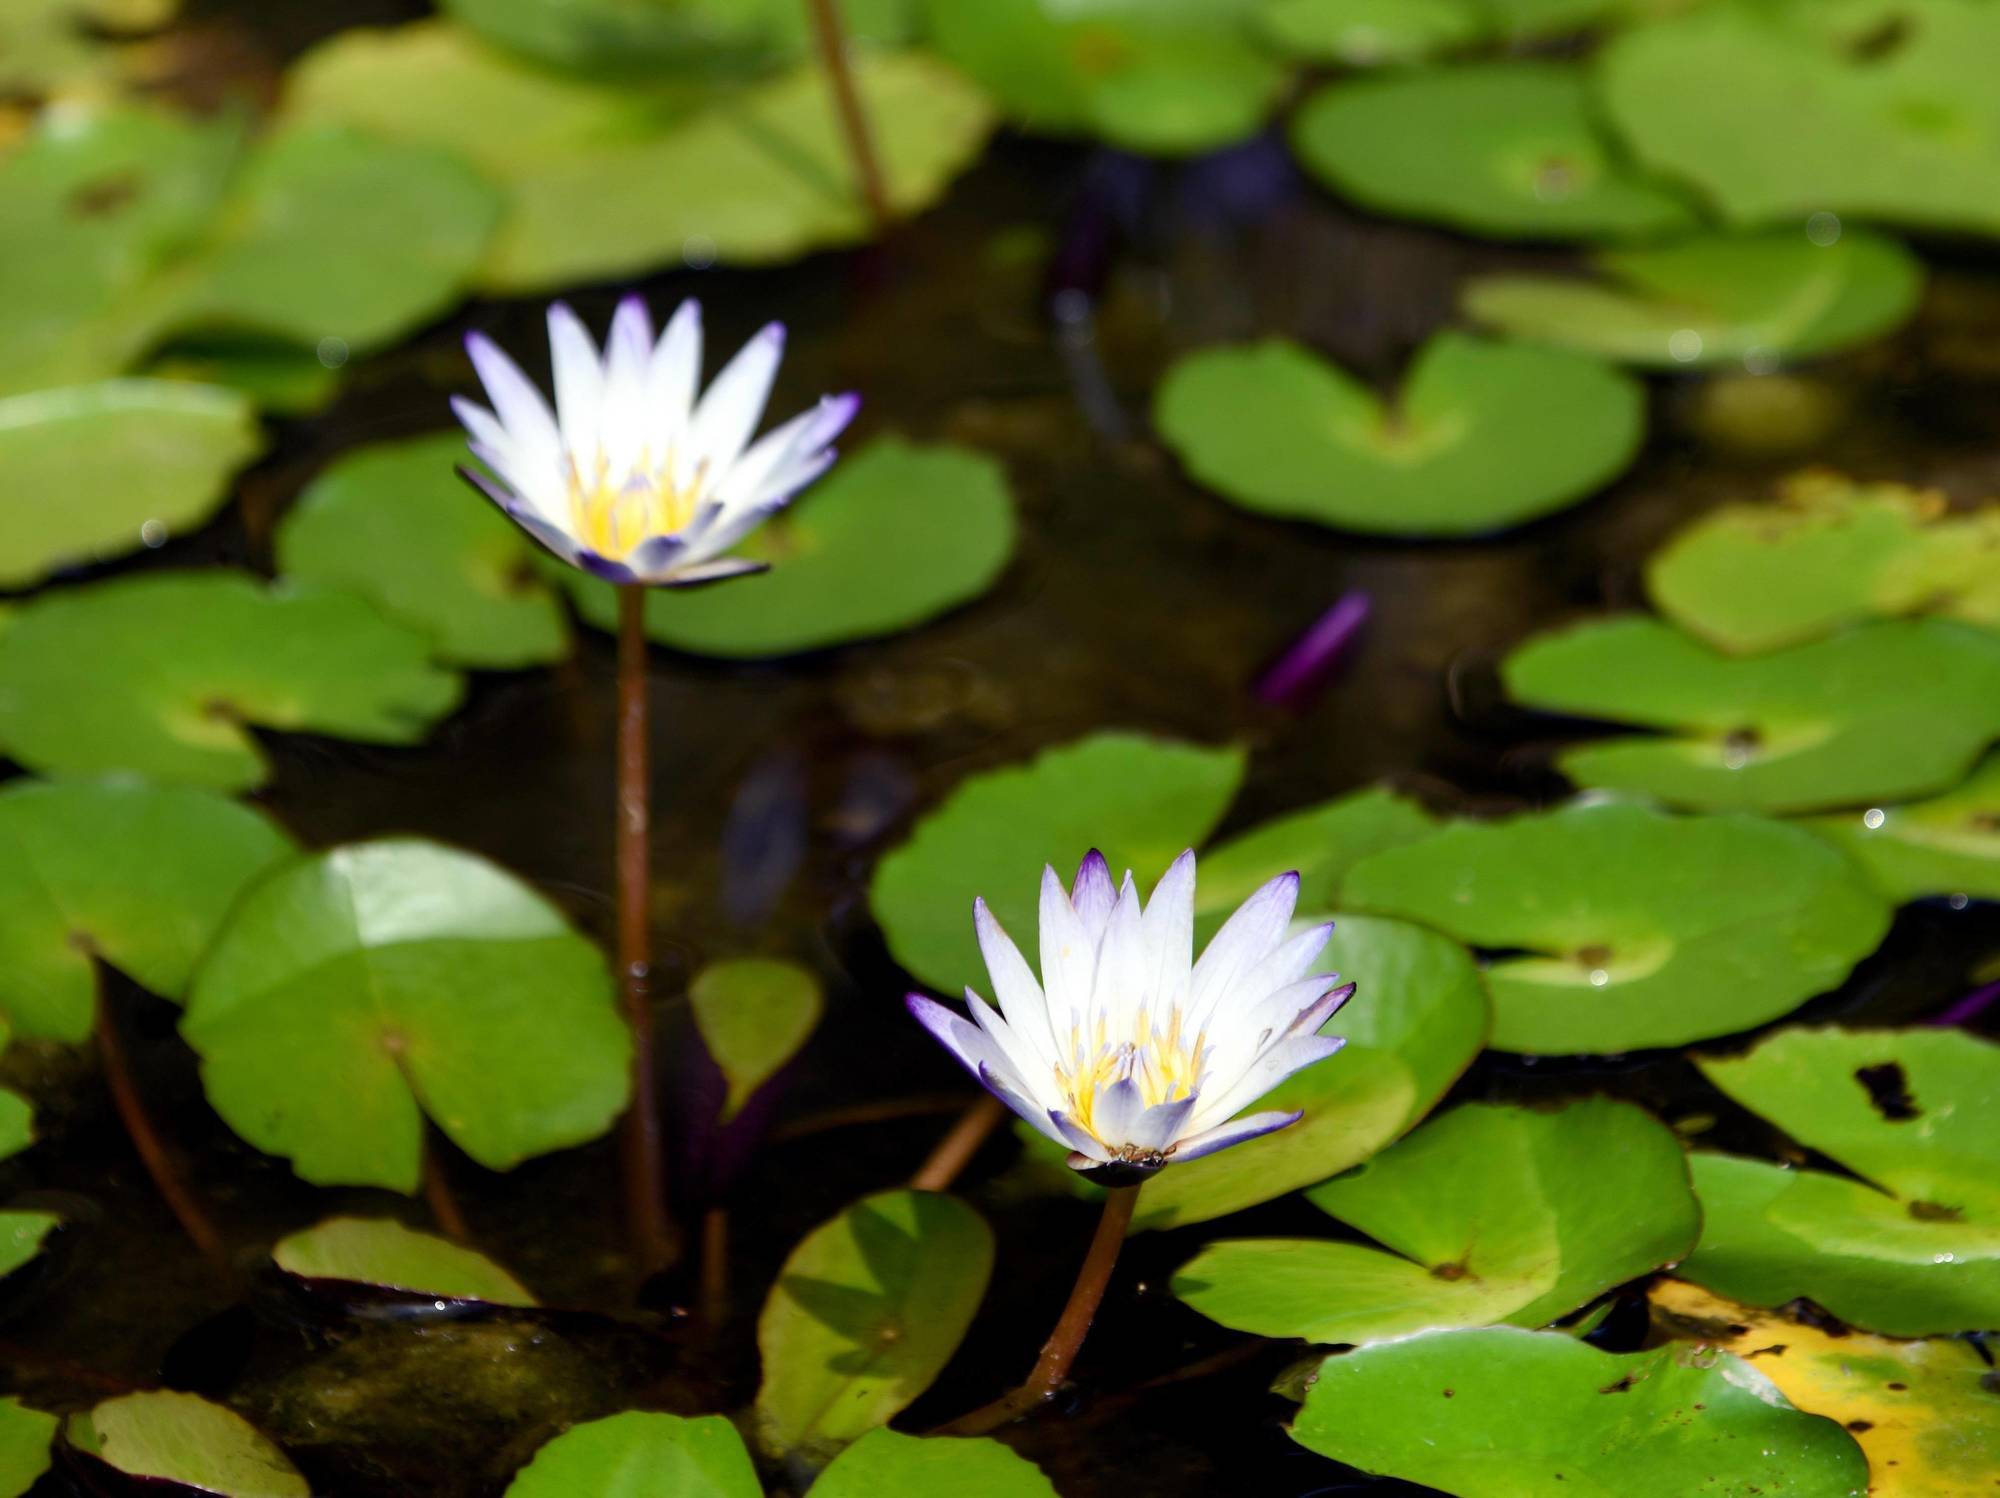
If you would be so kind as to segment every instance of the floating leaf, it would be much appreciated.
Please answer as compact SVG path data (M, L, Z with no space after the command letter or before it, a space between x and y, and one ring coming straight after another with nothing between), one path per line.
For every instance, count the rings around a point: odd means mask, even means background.
M1489 960L1483 973L1494 1002L1494 1047L1540 1054L1607 1052L1671 1045L1752 1028L1837 985L1886 932L1891 911L1842 856L1800 829L1749 817L1674 817L1633 805L1577 805L1485 824L1456 823L1426 839L1364 859L1350 874L1343 893L1357 907L1424 920L1465 942L1506 954Z
M24 1098L8 1089L0 1088L0 1160L5 1160L27 1148L34 1140L32 1105ZM9 1023L0 1018L0 1051L4 1051L11 1038Z
M244 1419L228 1409L191 1394L157 1391L118 1396L70 1418L65 1432L70 1445L133 1479L172 1483L225 1498L310 1498L310 1488L281 1450Z
M1372 853L1418 839L1436 829L1436 820L1418 803L1384 787L1371 787L1258 825L1201 853L1196 901L1197 928L1216 925L1266 881L1290 870L1300 874L1299 907L1308 910L1337 908L1341 882L1356 862Z
M1868 1463L1850 1436L1834 1422L1795 1410L1752 1362L1681 1344L1622 1355L1605 1353L1566 1335L1498 1327L1429 1333L1331 1356L1322 1363L1290 1434L1304 1446L1334 1460L1470 1498L1539 1498L1570 1491L1634 1498L1748 1498L1759 1493L1844 1498L1869 1491Z
M771 563L771 572L736 586L689 590L653 589L646 598L648 635L658 642L696 653L733 659L779 656L887 634L925 622L984 593L995 582L1014 550L1015 524L1003 468L985 455L950 445L916 446L885 437L841 463L796 505L762 526L733 554ZM568 584L583 617L602 628L616 628L617 590L570 567L551 570Z
M445 0L441 9L486 40L547 62L599 75L681 68L715 74L802 53L810 34L804 7L791 0L684 0L664 4L657 0ZM843 0L840 15L848 39L880 45L908 41L911 25L908 0Z
M1989 1124L2000 1103L2000 1047L1952 1030L1866 1031L1795 1029L1779 1032L1742 1057L1697 1059L1705 1074L1724 1092L1862 1179L1717 1155L1695 1155L1695 1181L1706 1212L1702 1243L1681 1271L1686 1277L1737 1299L1773 1306L1805 1294L1845 1320L1898 1336L2000 1326L2000 1144Z
M1317 1239L1238 1239L1213 1243L1175 1274L1173 1292L1203 1314L1237 1330L1324 1343L1373 1343L1427 1330L1503 1323L1534 1328L1549 1324L1613 1287L1682 1257L1693 1246L1701 1225L1682 1148L1671 1130L1630 1104L1594 1098L1553 1113L1475 1104L1459 1107L1366 1163L1310 1191L1308 1199L1388 1249Z
M1727 652L1753 654L1798 644L1871 619L1930 613L2000 628L2000 505L1961 515L1948 512L1942 495L1891 484L1858 484L1833 474L1809 472L1784 485L1777 504L1731 504L1712 511L1675 536L1646 563L1647 592L1656 607L1680 627Z
M245 395L261 410L286 415L311 415L327 406L339 390L346 349L328 345L324 350L306 349L270 339L215 334L177 338L151 355L143 371L150 377L200 385L222 386Z
M1485 30L1476 9L1465 0L1267 0L1258 13L1262 33L1280 51L1299 59L1361 67L1419 61L1478 40Z
M1485 235L1549 239L1655 236L1692 226L1693 216L1684 199L1632 171L1603 140L1593 119L1584 72L1575 64L1549 61L1505 61L1340 81L1322 88L1299 110L1292 127L1293 148L1311 171L1335 190L1374 210L1429 220Z
M61 1225L61 1219L52 1213L40 1211L0 1211L0 1277L10 1274L32 1260L40 1251L49 1234Z
M1036 1466L996 1440L909 1436L878 1428L866 1434L835 1458L813 1485L814 1498L934 1498L943 1493L955 1498L1058 1498L1057 1492Z
M1700 235L1667 246L1599 251L1589 261L1599 279L1503 272L1473 278L1462 288L1461 305L1468 316L1500 332L1644 367L1664 369L1835 353L1889 333L1914 314L1925 282L1921 263L1894 240L1856 230L1825 246L1795 231Z
M1927 896L1967 896L2000 901L2000 755L1990 755L1963 784L1943 795L1925 800L1812 818L1802 824L1838 845L1860 864L1887 898L1899 903Z
M216 571L147 574L38 598L15 614L0 637L0 745L10 757L34 769L67 773L130 770L161 779L231 790L248 790L267 779L268 768L245 725L323 734L385 744L413 744L460 699L460 678L429 665L425 639L378 616L365 602L344 594L281 586L267 589L246 575Z
M510 1273L477 1251L433 1235L411 1230L390 1219L334 1217L278 1241L271 1254L279 1270L306 1280L333 1281L390 1289L441 1299L513 1306L534 1306L534 1297Z
M294 864L257 885L241 902L196 976L181 1031L200 1056L208 1101L248 1142L291 1160L298 1175L315 1184L378 1185L410 1193L420 1181L424 1116L478 1162L494 1170L599 1136L623 1108L629 1094L630 1039L617 1014L604 958L549 903L496 865L459 851L409 838L345 846Z
M1884 622L1753 658L1729 657L1655 619L1627 615L1588 622L1539 637L1514 652L1501 668L1509 694L1528 707L1661 730L1659 734L1588 741L1559 755L1560 768L1580 785L1636 791L1685 807L1788 813L1926 795L1960 782L2000 730L2000 634L1941 620Z
M171 20L179 0L11 0L0 15L0 93L15 98L53 94L69 95L113 84L121 73L132 35L153 30Z
M1632 460L1644 435L1644 392L1628 375L1593 360L1556 350L1490 341L1449 332L1437 334L1419 353L1396 400L1387 402L1338 367L1283 339L1199 351L1171 368L1155 396L1155 419L1164 439L1197 480L1250 510L1372 533L1414 536L1459 535L1497 530L1558 510L1604 486Z
M698 973L689 988L690 1005L703 1043L728 1082L722 1117L727 1120L806 1043L823 1013L822 987L812 973L792 963L765 959L739 959L711 964Z
M935 1379L962 1339L984 1293L993 1263L993 1236L976 1212L950 1196L899 1189L867 1197L809 1234L790 1254L759 1318L758 1341L764 1372L754 1411L759 1442L774 1451L824 1454L880 1426L915 1399Z
M762 1489L741 1438L728 1420L718 1414L689 1418L666 1413L630 1411L579 1424L542 1446L510 1484L505 1498L761 1498Z
M294 851L288 837L260 813L204 790L153 787L134 781L93 782L16 780L0 789L0 1014L17 1034L75 1044L91 1034L96 987L93 962L106 961L155 995L178 1001L195 965L247 884Z
M439 435L354 449L334 463L311 484L277 529L277 563L286 576L367 597L391 617L430 636L439 659L467 667L512 668L558 660L568 652L568 634L557 598L532 568L537 549L512 522L468 492L453 470L466 456L462 434Z
M49 1447L60 1422L57 1416L26 1407L13 1397L0 1398L0 1498L23 1498L49 1466Z

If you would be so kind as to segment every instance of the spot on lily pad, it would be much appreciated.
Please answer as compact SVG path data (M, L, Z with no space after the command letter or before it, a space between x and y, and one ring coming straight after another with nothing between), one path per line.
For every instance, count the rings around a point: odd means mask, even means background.
M280 1271L307 1281L326 1281L397 1291L447 1301L512 1306L534 1306L534 1296L511 1274L479 1252L435 1235L411 1230L392 1220L345 1216L332 1218L279 1240L271 1254Z

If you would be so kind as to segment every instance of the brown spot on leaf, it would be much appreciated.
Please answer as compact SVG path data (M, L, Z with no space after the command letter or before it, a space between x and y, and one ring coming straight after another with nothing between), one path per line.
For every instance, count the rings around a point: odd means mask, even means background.
M1905 1122L1920 1117L1921 1111L1910 1092L1907 1075L1900 1063L1890 1061L1858 1068L1854 1074L1856 1080L1867 1092L1871 1103L1884 1120L1891 1122Z
M124 173L83 184L71 193L68 202L69 213L77 218L97 218L110 215L130 204L139 196L140 180L134 173Z

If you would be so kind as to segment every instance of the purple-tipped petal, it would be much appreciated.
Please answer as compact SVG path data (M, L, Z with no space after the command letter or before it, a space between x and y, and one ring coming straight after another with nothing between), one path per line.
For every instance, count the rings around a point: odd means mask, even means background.
M1104 1145L1065 1114L1057 1110L1049 1110L1045 1116L1056 1131L1056 1136L1077 1154L1094 1163L1100 1164L1108 1162L1112 1157Z
M1093 849L1084 857L1073 882L1070 901L1093 944L1100 936L1117 899L1117 892L1108 863L1100 851Z
M674 589L684 589L704 586L736 577L753 575L770 570L770 563L741 559L725 559L680 569L656 580L649 580L652 585Z
M921 1024L977 1079L982 1065L995 1064L999 1059L998 1052L988 1037L972 1023L926 995L911 993L905 996L906 1010Z
M586 549L579 549L575 561L580 568L605 581L617 585L625 585L639 580L631 567L624 561L612 559Z
M1250 1115L1231 1121L1181 1142L1170 1157L1172 1163L1185 1163L1278 1130L1297 1122L1303 1115L1302 1111L1283 1112L1273 1111Z
M506 487L475 469L459 464L453 470L459 477L492 503L549 552L568 564L578 565L578 549L569 534L545 521Z

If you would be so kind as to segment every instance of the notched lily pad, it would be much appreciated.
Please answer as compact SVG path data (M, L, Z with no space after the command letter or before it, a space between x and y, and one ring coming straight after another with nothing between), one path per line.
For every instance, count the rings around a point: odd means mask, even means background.
M511 1306L534 1306L534 1297L518 1280L482 1253L434 1235L412 1230L392 1220L345 1216L332 1218L279 1240L271 1254L279 1270L303 1280L357 1285L449 1301Z
M158 1390L116 1397L69 1418L64 1433L70 1446L131 1478L229 1498L311 1498L311 1489L281 1449L234 1411L191 1394Z
M1899 903L1928 896L1958 896L2000 901L2000 755L1989 755L1964 783L1940 796L1919 801L1861 809L1807 819L1802 824L1841 847L1866 870L1887 898Z
M734 1426L719 1414L691 1418L660 1412L630 1411L577 1425L542 1446L506 1489L506 1498L761 1498L762 1490L748 1452Z
M1412 536L1466 535L1497 530L1553 512L1603 487L1632 461L1644 434L1644 391L1630 376L1597 361L1561 351L1445 333L1437 334L1418 354L1396 399L1387 402L1340 368L1283 339L1196 352L1171 368L1155 396L1155 419L1164 439L1198 481L1251 510L1371 533Z
M983 1438L917 1437L877 1428L861 1438L835 1458L812 1486L816 1498L936 1498L943 1493L958 1498L1058 1498L1057 1492L1038 1468L997 1440Z
M28 1492L50 1465L50 1446L60 1422L58 1416L30 1408L11 1397L0 1397L0 1498L20 1498Z
M824 1009L821 985L811 972L793 963L768 959L744 958L713 963L696 975L689 988L689 1002L701 1039L728 1083L722 1116L725 1121L739 1111L754 1093L796 1055L813 1033Z

